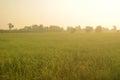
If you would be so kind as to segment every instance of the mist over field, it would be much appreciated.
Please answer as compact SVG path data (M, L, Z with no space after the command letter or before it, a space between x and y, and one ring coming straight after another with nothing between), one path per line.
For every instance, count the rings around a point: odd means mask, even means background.
M85 32L77 32L73 33L69 32L46 32L42 33L36 32L38 33L32 32L33 33L28 32L28 33L24 32L18 33L13 32L11 33L6 32L8 33L0 33L0 79L3 80L119 80L120 78L120 49L120 33L118 32L94 32L89 33Z
M120 80L120 4L120 0L0 0L0 80Z

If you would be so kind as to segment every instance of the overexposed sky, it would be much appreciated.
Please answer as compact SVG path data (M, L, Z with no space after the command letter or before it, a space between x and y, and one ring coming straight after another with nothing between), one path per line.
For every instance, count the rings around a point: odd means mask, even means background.
M88 25L92 26L101 25L105 27L111 28L113 25L120 26L120 0L0 0L0 29L7 29L8 27L8 25L7 25L9 22L14 24L15 26L15 28L21 28L27 25L37 24L50 25L57 25L65 27L70 26L82 25L80 26L83 27Z

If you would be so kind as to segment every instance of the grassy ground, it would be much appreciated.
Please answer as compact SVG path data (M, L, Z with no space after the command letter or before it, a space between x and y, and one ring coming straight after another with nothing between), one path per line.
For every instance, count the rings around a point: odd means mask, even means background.
M120 80L120 33L0 33L0 80Z

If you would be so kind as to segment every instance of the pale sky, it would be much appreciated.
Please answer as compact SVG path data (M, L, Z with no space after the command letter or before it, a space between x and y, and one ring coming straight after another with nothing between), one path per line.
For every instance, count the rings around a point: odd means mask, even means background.
M88 25L96 27L96 25L102 25L102 26L110 28L114 25L116 25L118 28L120 25L120 0L0 0L0 29L8 29L8 25L7 25L9 22L13 24L14 24L15 28L22 28L27 25L37 24L50 25L55 25L64 26L62 27L81 25L82 28L83 27Z

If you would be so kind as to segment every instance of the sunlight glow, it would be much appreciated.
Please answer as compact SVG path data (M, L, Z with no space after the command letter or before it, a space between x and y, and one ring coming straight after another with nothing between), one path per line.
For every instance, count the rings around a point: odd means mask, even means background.
M95 27L97 25L103 25L103 26L111 28L113 25L120 26L120 5L119 6L120 1L118 0L0 0L0 28L7 28L7 23L11 22L12 23L18 28L23 27L26 25L38 24L51 25L53 24L58 25L65 27L69 26L69 25L73 26L80 25L84 27L85 26L90 25Z

